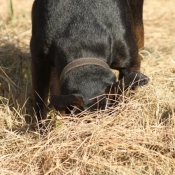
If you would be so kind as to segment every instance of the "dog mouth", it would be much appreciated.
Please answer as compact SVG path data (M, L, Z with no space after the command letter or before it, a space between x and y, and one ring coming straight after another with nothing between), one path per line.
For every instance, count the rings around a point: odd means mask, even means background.
M99 110L103 110L107 109L107 108L112 106L115 102L113 99L109 98L109 95L104 94L99 97L96 97L88 100L88 102L84 104L86 105L82 106L84 107L80 106L74 108L78 108L79 111L84 111L84 110L92 112L95 111Z
M63 109L65 114L67 115L72 114L76 115L79 114L84 111L92 112L100 110L104 110L110 107L115 104L115 101L114 100L107 97L105 96L107 95L102 95L104 96L100 99L96 97L96 98L91 99L83 106L77 105L79 104L73 105L69 105L71 106L66 107ZM56 109L60 111L62 109Z

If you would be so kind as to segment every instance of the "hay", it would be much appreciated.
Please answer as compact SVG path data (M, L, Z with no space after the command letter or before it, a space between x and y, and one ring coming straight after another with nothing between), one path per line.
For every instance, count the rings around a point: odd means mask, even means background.
M174 0L155 0L154 2L150 0L145 1L144 13L145 29L145 49L139 52L143 56L142 71L151 78L149 85L139 89L138 93L128 99L127 97L117 105L103 111L97 111L92 113L85 111L78 115L62 116L50 109L49 115L53 117L53 121L55 125L53 128L47 128L47 133L41 130L32 130L31 126L25 122L25 117L30 117L32 100L31 97L31 81L29 64L30 60L29 47L28 47L30 36L30 16L31 2L14 0L16 22L11 22L5 8L6 4L0 3L1 16L0 21L0 122L0 174L7 175L25 175L29 174L36 175L40 174L51 175L75 175L104 174L111 175L115 174L120 175L139 175L143 174L154 175L171 175L175 174L175 90L175 32L174 34L175 23ZM26 11L25 16L20 14L24 10Z

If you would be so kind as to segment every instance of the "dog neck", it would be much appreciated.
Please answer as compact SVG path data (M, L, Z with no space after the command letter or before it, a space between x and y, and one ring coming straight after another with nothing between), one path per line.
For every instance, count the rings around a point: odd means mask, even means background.
M95 65L103 67L107 69L110 69L109 65L107 63L100 59L96 58L87 57L85 58L80 58L75 60L71 62L65 67L61 73L60 80L61 81L64 75L65 76L68 72L72 71L72 70L82 66L89 65Z

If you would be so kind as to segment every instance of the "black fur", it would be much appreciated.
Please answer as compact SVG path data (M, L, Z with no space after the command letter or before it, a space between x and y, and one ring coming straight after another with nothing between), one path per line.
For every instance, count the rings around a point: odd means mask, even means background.
M88 108L96 101L94 100L89 100L106 92L106 88L116 83L116 77L110 70L94 65L88 65L72 70L64 76L61 82L59 82L59 78L62 71L65 66L72 61L79 58L92 57L101 59L107 63L111 68L119 70L119 80L126 76L131 72L136 70L140 71L140 58L137 50L143 46L143 25L142 16L143 0L35 0L33 5L32 14L32 36L30 45L31 49L32 59L31 64L35 106L35 110L38 120L46 117L46 106L48 97L49 89L51 89L51 94L58 95L51 98L51 103L56 104L53 106L63 107L64 105L74 105L77 103L81 103L82 110ZM146 82L141 85L147 84L147 80ZM139 72L136 73L143 75ZM136 74L134 73L133 79Z

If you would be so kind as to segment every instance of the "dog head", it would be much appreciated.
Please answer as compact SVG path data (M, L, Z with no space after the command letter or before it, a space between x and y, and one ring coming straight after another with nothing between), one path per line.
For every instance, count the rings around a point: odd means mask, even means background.
M57 110L65 109L66 107L73 106L81 110L90 109L88 110L100 109L98 108L103 109L107 106L110 105L110 100L106 97L108 97L110 93L115 94L113 93L120 94L123 92L128 89L132 89L132 90L140 86L147 84L149 80L148 77L138 71L133 71L125 77L117 82L116 83L115 76L111 76L109 81L103 78L99 79L101 78L98 76L94 76L97 78L92 77L84 80L82 82L80 81L72 80L71 82L66 82L70 80L68 80L63 83L63 87L64 87L63 93L67 93L67 95L51 95L50 98L50 102L55 108ZM82 78L80 77L79 76L79 80Z

